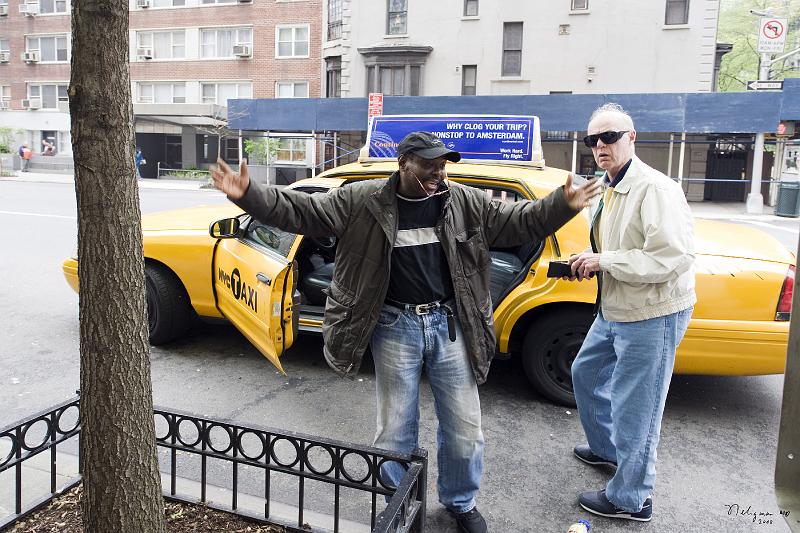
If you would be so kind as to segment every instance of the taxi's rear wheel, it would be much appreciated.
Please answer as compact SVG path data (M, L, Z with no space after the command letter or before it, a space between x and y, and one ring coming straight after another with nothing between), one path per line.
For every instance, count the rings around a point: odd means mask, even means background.
M182 284L175 274L165 266L154 263L147 263L145 267L147 305L148 317L149 340L152 345L158 345L167 343L183 335L191 324L193 315L188 296Z
M561 312L534 320L524 340L522 354L524 369L529 380L538 392L555 403L574 407L575 403L571 375L571 367L592 322L592 312L579 309Z

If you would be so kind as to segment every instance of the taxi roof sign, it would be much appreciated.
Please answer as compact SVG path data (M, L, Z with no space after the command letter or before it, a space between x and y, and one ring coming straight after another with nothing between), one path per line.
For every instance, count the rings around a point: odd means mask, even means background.
M359 163L393 160L397 158L396 146L407 134L416 131L427 131L439 137L449 149L461 152L461 162L472 163L519 165L543 168L545 164L541 144L539 118L535 116L513 115L387 115L371 117L365 146L360 150Z

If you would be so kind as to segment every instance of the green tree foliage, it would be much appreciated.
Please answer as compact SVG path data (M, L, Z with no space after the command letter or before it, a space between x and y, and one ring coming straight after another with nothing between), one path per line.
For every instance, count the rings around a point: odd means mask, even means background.
M277 139L267 138L245 139L243 149L249 155L250 163L257 164L265 164L269 161L275 159L277 155L279 142Z
M800 46L800 0L721 0L717 42L734 45L732 50L722 58L718 82L718 91L724 92L746 91L746 81L759 79L759 54L757 53L759 16L750 13L750 10L772 13L775 17L788 18L786 45L786 53ZM789 59L772 64L770 79L778 80L793 77L800 77L800 71L794 65L799 63L794 63ZM773 58L782 54L772 54Z
M13 151L12 144L16 135L23 133L25 133L21 130L15 130L9 127L0 127L0 153L12 153Z

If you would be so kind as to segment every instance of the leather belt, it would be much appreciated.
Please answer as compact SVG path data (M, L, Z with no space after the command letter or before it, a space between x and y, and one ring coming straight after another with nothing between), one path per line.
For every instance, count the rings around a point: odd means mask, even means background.
M403 310L407 312L413 312L418 315L427 315L432 311L438 309L442 309L447 319L448 332L448 336L451 342L455 342L456 338L455 319L454 313L451 306L453 299L443 300L420 304L410 304L401 302L388 298L384 300L385 303Z
M436 309L447 307L448 310L450 308L446 305L453 299L435 301L421 304L410 304L397 301L386 297L385 303L406 311L413 312L418 315L425 315Z

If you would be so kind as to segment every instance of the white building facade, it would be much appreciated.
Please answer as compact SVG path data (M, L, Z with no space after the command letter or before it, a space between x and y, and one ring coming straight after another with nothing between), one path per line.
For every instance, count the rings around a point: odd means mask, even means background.
M594 93L708 92L713 90L719 0L437 0L326 0L323 27L328 32L322 38L325 75L325 94L330 97L359 97L371 92L410 96Z

